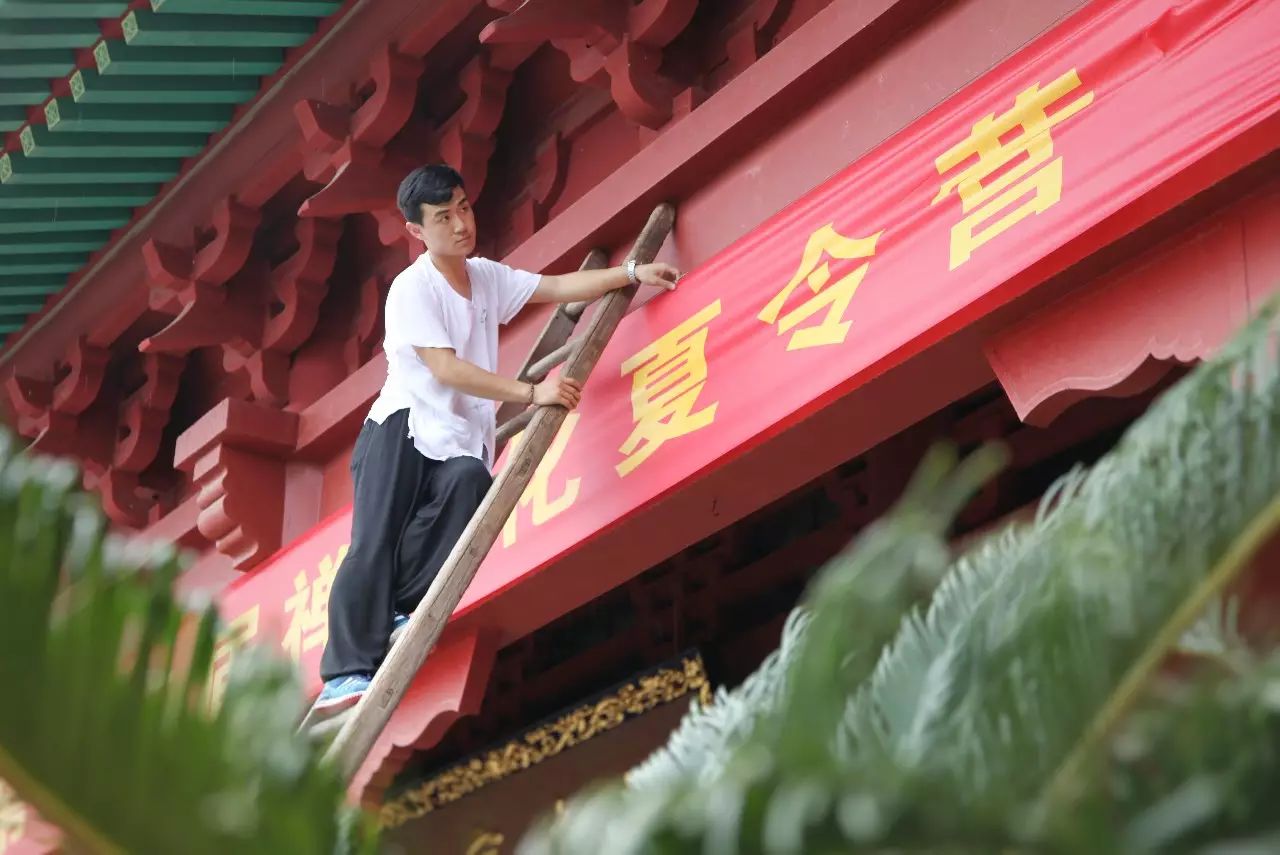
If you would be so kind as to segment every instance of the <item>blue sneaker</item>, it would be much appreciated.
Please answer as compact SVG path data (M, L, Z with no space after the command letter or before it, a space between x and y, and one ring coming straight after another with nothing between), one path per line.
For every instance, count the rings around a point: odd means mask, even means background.
M393 618L393 627L389 639L389 647L394 645L402 634L410 619L408 615L396 613Z
M326 682L322 691L313 706L314 710L339 710L355 705L367 690L371 682L371 676L364 674L352 674L332 679Z

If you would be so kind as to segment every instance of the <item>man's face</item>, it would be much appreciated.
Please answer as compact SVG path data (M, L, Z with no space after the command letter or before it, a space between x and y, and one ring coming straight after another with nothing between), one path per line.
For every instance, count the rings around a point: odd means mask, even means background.
M450 201L437 205L425 204L421 206L423 215L422 224L407 223L406 228L413 237L424 242L428 251L437 256L468 256L474 251L476 240L475 217L463 188L457 186Z

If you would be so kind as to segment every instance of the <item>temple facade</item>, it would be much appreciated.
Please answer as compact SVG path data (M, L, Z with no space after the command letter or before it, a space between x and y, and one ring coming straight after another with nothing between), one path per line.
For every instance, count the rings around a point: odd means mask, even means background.
M350 536L352 443L387 371L380 347L386 287L418 253L393 202L398 180L417 164L444 160L462 172L478 215L481 255L547 274L576 269L591 253L617 264L656 205L673 205L676 225L658 256L688 273L674 294L639 294L451 622L352 786L352 796L380 814L393 839L459 853L509 853L529 821L598 775L621 773L662 742L690 701L743 678L776 646L784 619L815 569L893 502L930 444L1005 441L1013 463L962 514L959 538L1028 510L1056 476L1103 453L1161 390L1223 342L1280 283L1280 5L1262 0L447 0L158 0L44 3L0 2L0 332L6 420L36 451L74 457L114 524L191 550L183 591L215 596L226 621L214 686L246 639L281 646L316 692L329 588ZM552 311L533 306L506 328L499 361L510 374L521 365ZM49 828L8 808L16 833L0 832L0 853L56 851Z

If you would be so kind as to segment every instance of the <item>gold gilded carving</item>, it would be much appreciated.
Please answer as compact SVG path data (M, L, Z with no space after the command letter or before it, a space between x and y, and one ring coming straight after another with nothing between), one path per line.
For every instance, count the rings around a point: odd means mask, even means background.
M481 832L466 850L466 855L500 855L500 847L505 841L505 837L502 833L490 832Z
M530 730L506 744L448 768L388 802L381 808L379 820L384 828L394 828L473 793L510 775L536 765L657 707L695 692L703 705L711 703L712 691L701 658L695 656L683 660L679 667L664 668L642 676L606 696L577 708L553 721Z

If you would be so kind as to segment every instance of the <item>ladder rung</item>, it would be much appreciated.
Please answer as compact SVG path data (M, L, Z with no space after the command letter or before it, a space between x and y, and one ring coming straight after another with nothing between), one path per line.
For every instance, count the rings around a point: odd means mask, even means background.
M531 381L530 369L544 357L565 344L585 310L593 301L580 301L573 303L560 305L551 315L516 375L518 380ZM527 418L513 429L503 430L524 409L520 403L506 402L499 407L496 417L499 427L496 437L494 452L495 459L502 454L506 441L528 423ZM608 257L604 251L597 248L590 251L584 259L578 270L600 269L606 266Z
M587 301L580 301L564 305L563 310L564 314L575 322L581 319L582 315L585 311L594 301L589 300Z
M495 443L505 443L522 430L527 427L537 409L536 407L530 407L497 427L495 437Z
M552 370L568 360L573 353L581 344L584 337L578 336L568 341L529 367L526 372L527 379L532 382L538 382L545 378Z

